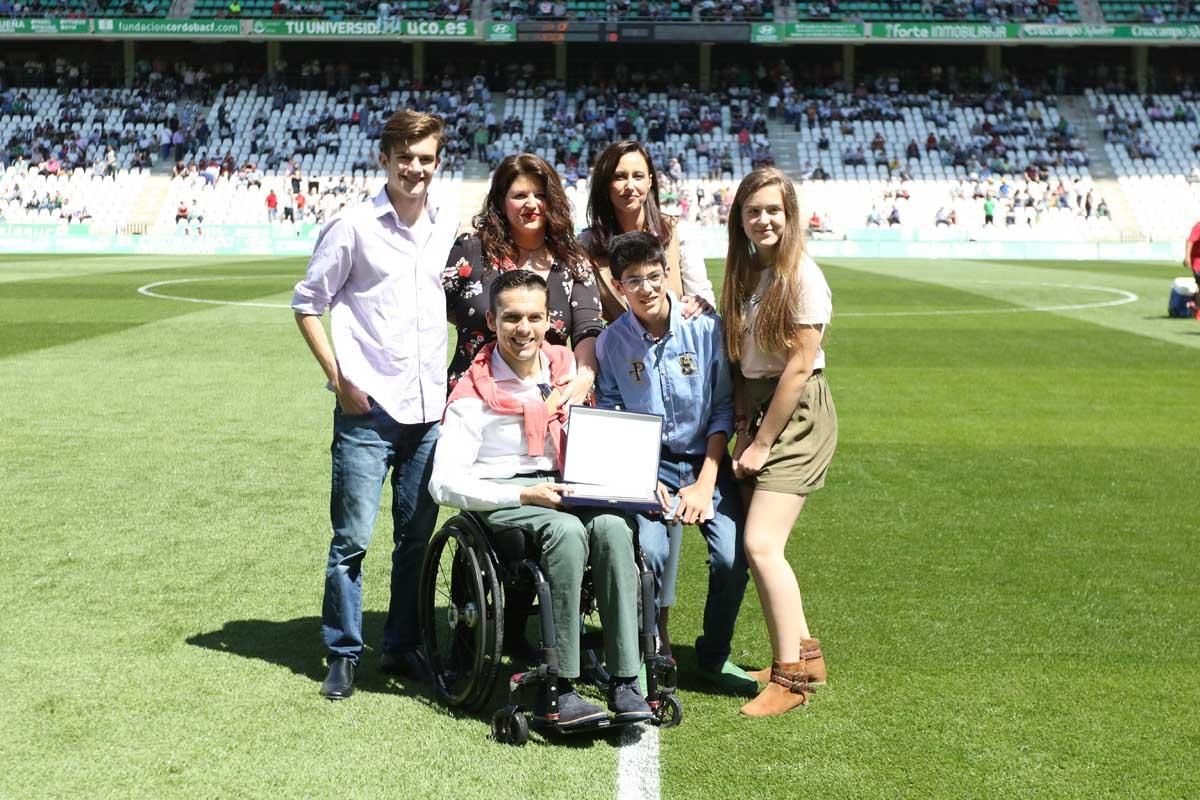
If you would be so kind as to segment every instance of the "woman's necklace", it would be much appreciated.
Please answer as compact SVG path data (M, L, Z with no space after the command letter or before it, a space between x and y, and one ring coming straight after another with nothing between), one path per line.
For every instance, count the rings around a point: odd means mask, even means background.
M551 258L545 243L534 249L527 250L518 245L518 268L524 269L540 273L548 272L551 267Z

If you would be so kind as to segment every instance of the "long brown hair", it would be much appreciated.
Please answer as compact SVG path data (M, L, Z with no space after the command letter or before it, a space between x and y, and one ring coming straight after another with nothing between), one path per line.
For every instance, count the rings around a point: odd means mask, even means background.
M589 228L588 249L593 258L606 258L608 243L611 238L624 232L620 230L611 197L611 183L619 162L627 154L636 153L642 156L646 163L651 185L644 202L646 230L655 235L664 249L669 245L673 228L658 208L659 192L658 176L649 153L638 141L624 140L610 144L597 158L590 185L587 218Z
M727 351L732 361L740 361L743 354L742 336L745 323L745 307L758 283L761 270L773 266L773 276L761 297L752 335L759 347L769 352L787 353L796 342L793 314L801 296L800 267L804 251L803 235L796 192L792 183L782 171L772 167L760 167L747 174L739 185L728 216L728 247L720 311L724 321ZM783 198L785 226L772 262L766 264L746 233L742 218L745 205L754 193L768 186L779 186Z
M587 258L575 235L569 203L557 172L543 159L533 154L525 153L505 157L496 169L482 209L473 219L473 225L480 239L485 258L508 258L515 262L519 256L516 245L511 239L508 222L504 209L506 195L513 182L519 177L527 177L541 182L546 191L545 245L558 262L564 266L574 278L582 280L588 276Z

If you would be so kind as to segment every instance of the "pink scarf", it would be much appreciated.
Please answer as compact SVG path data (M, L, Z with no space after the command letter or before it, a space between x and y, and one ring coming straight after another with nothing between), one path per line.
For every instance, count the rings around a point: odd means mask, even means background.
M492 355L497 344L493 341L481 348L450 394L447 406L462 397L475 397L483 401L487 407L499 414L522 415L529 456L534 457L543 456L546 437L549 432L556 466L561 470L565 447L563 425L566 418L566 409L561 407L552 415L544 402L523 402L498 387L492 373ZM543 342L540 351L547 357L552 385L568 375L574 357L568 348Z

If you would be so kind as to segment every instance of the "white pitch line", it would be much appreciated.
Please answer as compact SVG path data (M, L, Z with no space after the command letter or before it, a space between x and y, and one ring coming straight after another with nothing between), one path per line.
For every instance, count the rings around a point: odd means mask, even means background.
M164 294L152 291L157 287L182 284L226 280L234 280L257 279L279 277L278 275L247 275L243 276L217 276L190 278L184 278L154 282L138 288L137 292L147 297L184 302L218 305L227 305L266 308L291 308L286 304L268 303L248 301L228 301Z
M651 724L627 727L621 734L619 750L619 766L617 786L617 800L659 800L661 791L659 757L659 728Z
M836 317L884 317L939 316L1071 311L1084 310L1118 306L1134 302L1140 299L1138 295L1128 291L1111 287L1070 284L978 280L958 283L1043 287L1093 291L1117 295L1116 299L1101 302L987 309L942 309L901 311L839 312ZM163 286L224 280L255 279L279 277L275 275L251 275L247 276L217 276L175 279L150 283L138 288L138 293L151 298L214 305L226 305L278 309L291 308L288 304L269 303L249 301L229 301L164 294L151 290ZM950 288L955 288L950 284L936 284Z
M1128 291L1111 287L1069 284L979 280L981 281L961 281L956 283L985 284L1007 286L1030 286L1094 291L1117 295L1117 299L1100 302L988 309L949 309L881 312L839 312L836 317L893 317L916 316L941 316L987 314L1045 312L1084 310L1117 306L1135 302L1140 299L1138 295ZM955 288L953 283L938 283L934 285Z

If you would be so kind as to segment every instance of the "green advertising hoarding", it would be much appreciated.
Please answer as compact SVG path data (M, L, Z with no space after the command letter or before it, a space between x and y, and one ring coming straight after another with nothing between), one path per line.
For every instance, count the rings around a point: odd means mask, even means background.
M249 20L247 34L253 36L299 38L331 38L336 39L361 37L427 39L475 39L475 22L467 20L392 20L381 23L374 19L339 20L302 19L274 20Z
M987 41L1017 38L1019 26L1010 24L1006 25L993 25L985 23L955 22L937 22L873 23L870 28L872 38L878 38L890 41Z
M353 40L357 39L460 40L512 43L518 40L518 26L514 22L458 20L395 20L382 24L371 18L343 20L304 19L18 18L1 18L0 37L53 37L91 36L116 39L188 38L233 40L238 38ZM970 22L883 22L865 23L812 21L783 23L750 23L750 41L756 44L781 44L821 41L860 43L934 42L1075 43L1200 43L1200 24L993 24ZM671 41L703 41L703 35L690 32ZM664 32L698 26L659 24ZM561 34L569 37L574 24L565 22Z
M29 19L5 18L0 20L0 35L11 34L57 35L68 34L87 34L91 32L92 19L71 19L45 18Z
M510 22L488 22L485 29L484 40L490 42L517 42L517 27L516 23Z
M1059 42L1162 41L1191 41L1200 43L1200 25L1163 25L1015 24L993 25L985 23L951 23L921 22L917 23L872 23L870 30L871 37L891 41L1010 41L1017 40Z
M865 34L865 25L861 23L833 22L795 22L786 24L772 23L756 23L751 26L751 42L756 43L778 43L809 40L850 40L862 38Z
M138 35L178 37L211 36L235 37L241 35L241 24L240 20L218 19L96 19L94 32L99 35Z

